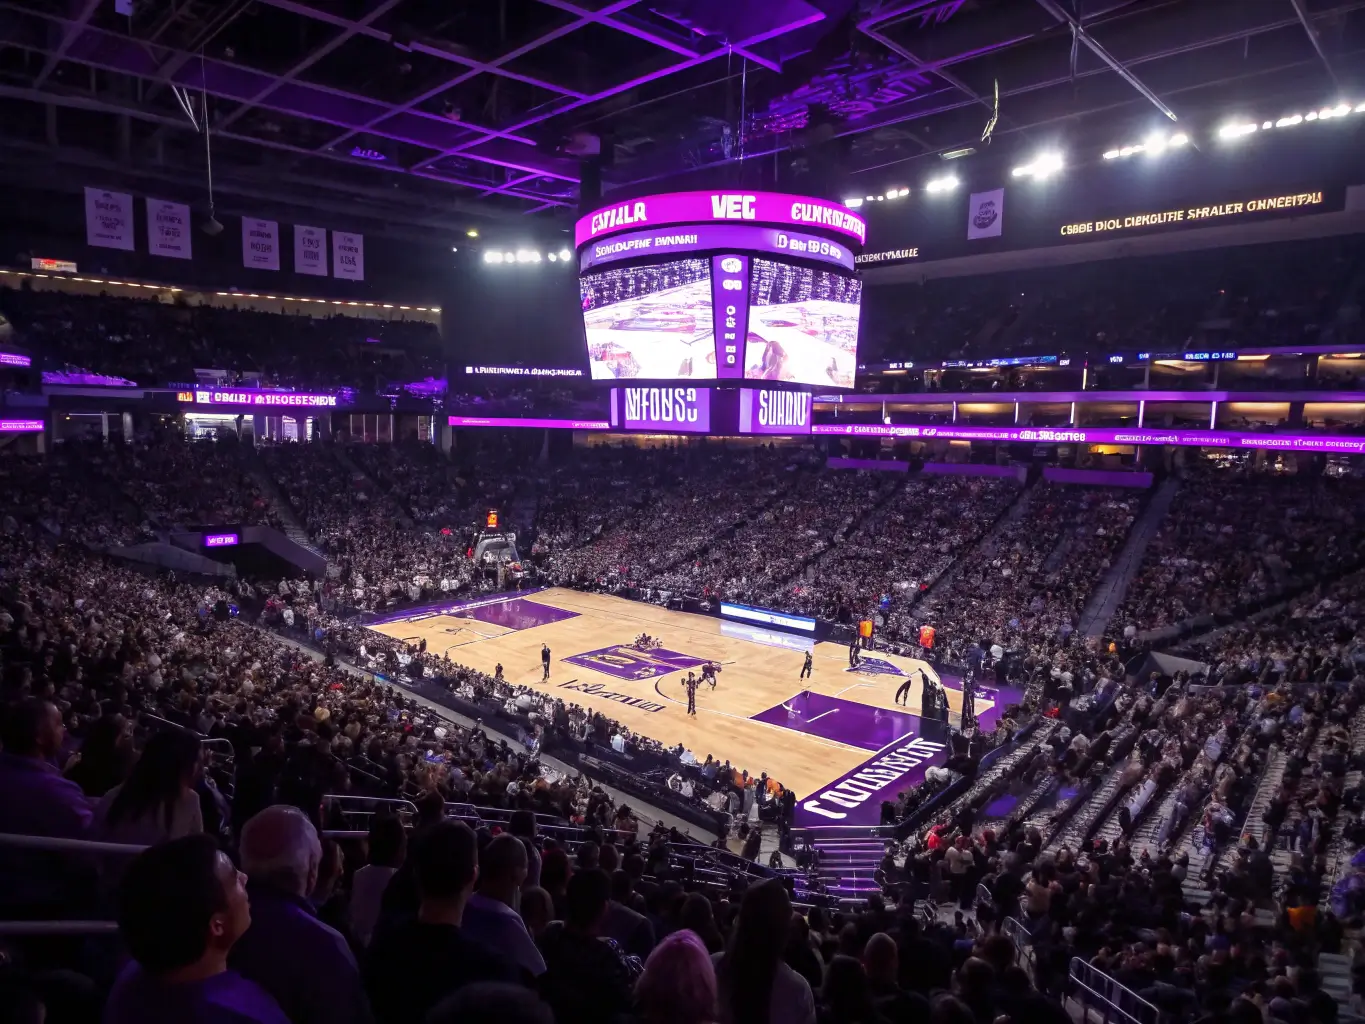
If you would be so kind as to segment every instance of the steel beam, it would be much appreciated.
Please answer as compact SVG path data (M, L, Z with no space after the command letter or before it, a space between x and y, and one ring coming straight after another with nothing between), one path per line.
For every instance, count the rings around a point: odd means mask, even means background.
M1300 23L1303 27L1309 39L1334 86L1340 90L1341 84L1322 44L1319 34L1314 26L1302 0L1289 0Z
M56 49L48 55L42 68L33 83L35 88L41 88L65 56L75 39L82 33L103 0L83 0L83 4L76 15L74 20L64 28L61 41Z

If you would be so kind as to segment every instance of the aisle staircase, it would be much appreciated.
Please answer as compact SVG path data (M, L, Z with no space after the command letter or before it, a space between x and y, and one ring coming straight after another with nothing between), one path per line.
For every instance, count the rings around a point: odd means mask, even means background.
M1083 841L1100 812L1114 799L1119 790L1125 763L1120 763L1109 770L1101 783L1078 811L1071 815L1069 819L1048 841L1045 851L1055 855L1063 845L1075 851Z
M324 554L312 541L294 509L285 498L265 467L258 460L254 460L247 466L247 472L260 488L268 501L270 509L282 524L281 532L293 542L320 556Z
M812 845L820 854L817 876L828 893L842 901L860 901L881 890L874 878L874 873L885 852L886 839L876 838L874 829L840 829L814 839Z
M1106 574L1092 593L1081 615L1079 631L1085 637L1102 637L1137 574L1148 546L1157 533L1169 510L1178 490L1178 481L1172 477L1161 484L1156 493L1132 529L1126 542Z

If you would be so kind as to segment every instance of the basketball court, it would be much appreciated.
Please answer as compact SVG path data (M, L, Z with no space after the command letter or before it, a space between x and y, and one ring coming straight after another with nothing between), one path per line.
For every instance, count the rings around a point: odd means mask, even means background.
M426 640L428 651L491 674L500 663L507 682L528 686L599 712L670 747L682 743L703 762L708 754L754 775L764 772L798 793L798 824L875 824L880 803L921 782L925 770L948 759L948 724L919 716L923 670L943 682L953 722L961 711L961 684L955 676L937 674L925 661L866 651L857 670L850 670L847 647L723 620L609 596L552 588L445 604L370 623L369 629L410 642ZM991 730L1003 707L1018 701L1017 693L979 686L975 709L982 729ZM685 677L708 661L721 665L717 686L702 685L696 692L696 716L688 716ZM654 650L636 650L632 643L643 632L661 642ZM552 657L549 681L542 680L541 644L549 645ZM805 647L813 649L812 677L800 679ZM908 704L896 705L894 695L911 678Z

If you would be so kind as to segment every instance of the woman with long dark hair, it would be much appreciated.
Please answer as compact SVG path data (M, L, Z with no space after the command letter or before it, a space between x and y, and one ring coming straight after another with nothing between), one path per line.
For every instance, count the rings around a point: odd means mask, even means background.
M155 734L150 738L127 780L107 793L96 811L96 829L103 841L149 845L203 831L202 813L195 787L201 768L202 747L199 737L186 731L171 729Z
M769 879L749 889L744 896L735 928L725 952L716 958L719 993L719 1016L721 1024L815 1024L815 1002L809 983L782 961L793 914L790 899L781 879Z
M134 756L127 720L120 714L105 714L91 725L79 750L79 759L65 773L67 778L79 785L86 796L97 799L125 781L132 767Z

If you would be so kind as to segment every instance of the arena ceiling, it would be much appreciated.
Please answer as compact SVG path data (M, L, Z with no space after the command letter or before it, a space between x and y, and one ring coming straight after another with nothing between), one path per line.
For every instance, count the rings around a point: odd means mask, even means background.
M319 210L391 225L456 228L492 219L566 215L577 207L583 155L601 141L605 187L635 190L740 181L799 185L799 172L816 157L838 180L912 173L963 147L1016 156L1026 147L1093 136L1103 148L1121 126L1170 121L1201 125L1242 105L1351 100L1365 64L1365 0L679 0L0 0L0 174L52 184L128 182L173 198L204 195L206 97L216 189L249 209ZM982 130L994 116L999 111L988 148Z

